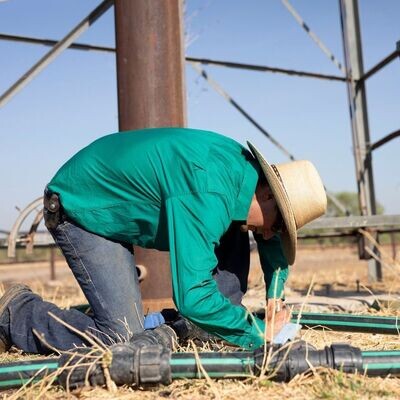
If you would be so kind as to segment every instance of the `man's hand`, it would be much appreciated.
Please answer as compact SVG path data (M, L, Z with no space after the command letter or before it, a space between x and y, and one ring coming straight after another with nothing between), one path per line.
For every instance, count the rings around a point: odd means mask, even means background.
M267 299L266 313L267 333L267 341L271 341L276 334L281 330L284 325L290 321L290 310L286 306L282 299Z

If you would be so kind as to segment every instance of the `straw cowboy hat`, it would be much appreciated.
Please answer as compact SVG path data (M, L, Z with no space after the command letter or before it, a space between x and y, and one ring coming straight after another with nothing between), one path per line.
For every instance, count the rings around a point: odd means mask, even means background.
M297 230L306 224L322 215L326 212L327 203L327 199L323 184L319 175L313 164L309 161L304 160L274 165L268 163L258 150L249 142L247 142L250 149L255 157L258 161L264 173L281 213L285 226L281 234L281 240L283 248L288 264L292 265L295 261L297 242Z

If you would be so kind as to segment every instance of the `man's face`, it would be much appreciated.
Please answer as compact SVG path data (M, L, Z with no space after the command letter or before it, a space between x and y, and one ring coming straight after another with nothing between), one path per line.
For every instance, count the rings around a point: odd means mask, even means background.
M257 189L256 196L261 208L263 220L259 226L249 226L249 229L254 231L262 235L265 240L269 239L282 230L283 225L283 221L280 213L275 199L270 188L267 184L263 184Z

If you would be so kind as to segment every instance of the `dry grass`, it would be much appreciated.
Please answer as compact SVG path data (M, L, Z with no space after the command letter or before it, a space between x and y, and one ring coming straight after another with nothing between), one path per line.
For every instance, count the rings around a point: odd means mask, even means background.
M67 393L59 387L50 386L46 380L36 386L2 393L2 398L10 400L21 399L107 399L114 398L119 400L126 399L216 399L228 400L249 397L253 400L263 399L379 399L400 399L400 378L371 378L360 375L347 375L337 371L320 371L314 374L298 376L289 383L277 383L264 378L255 377L245 380L178 380L167 386L151 390L135 389L123 387L114 392L101 388L87 388ZM388 263L393 267L384 269L385 282L377 284L368 285L366 261L359 261L354 249L345 248L339 249L316 249L300 248L298 260L292 271L288 284L288 293L305 293L310 287L310 282L314 280L312 291L316 294L323 293L329 283L331 291L339 293L353 292L359 286L363 292L370 290L375 293L400 293L399 267L397 260L386 259L384 263ZM303 329L300 337L318 348L337 342L344 342L367 350L379 350L400 349L399 337L392 335L377 335L358 333L335 332L327 330ZM57 284L50 285L35 281L27 282L46 299L64 307L85 302L84 298L72 279L67 278ZM250 293L257 298L263 298L264 289L256 258L252 260L253 265L250 280ZM31 355L27 356L16 350L0 356L0 362L5 362L35 358ZM373 315L400 315L397 304L384 304L380 311L370 310ZM212 347L206 346L195 351L209 351ZM179 351L194 351L193 345Z
M317 371L315 375L298 376L288 383L278 383L265 379L254 378L243 381L233 380L214 380L211 385L205 380L176 380L171 385L153 390L134 389L125 387L121 387L114 393L102 388L87 388L74 391L68 394L58 387L44 387L25 388L16 393L4 393L3 398L8 400L25 399L29 400L38 399L104 399L132 400L153 399L185 399L189 400L198 399L217 399L230 400L249 397L253 400L277 399L294 399L298 400L325 399L396 399L400 399L400 383L398 379L388 378L371 378L358 375L347 375L337 371Z

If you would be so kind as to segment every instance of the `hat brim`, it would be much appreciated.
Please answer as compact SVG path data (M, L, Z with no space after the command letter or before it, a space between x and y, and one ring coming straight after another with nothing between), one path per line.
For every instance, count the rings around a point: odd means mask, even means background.
M283 251L289 265L292 265L295 261L297 245L297 231L294 213L289 199L283 184L271 166L257 149L249 141L247 143L252 153L259 163L270 187L282 216L285 226L285 228L280 235Z

